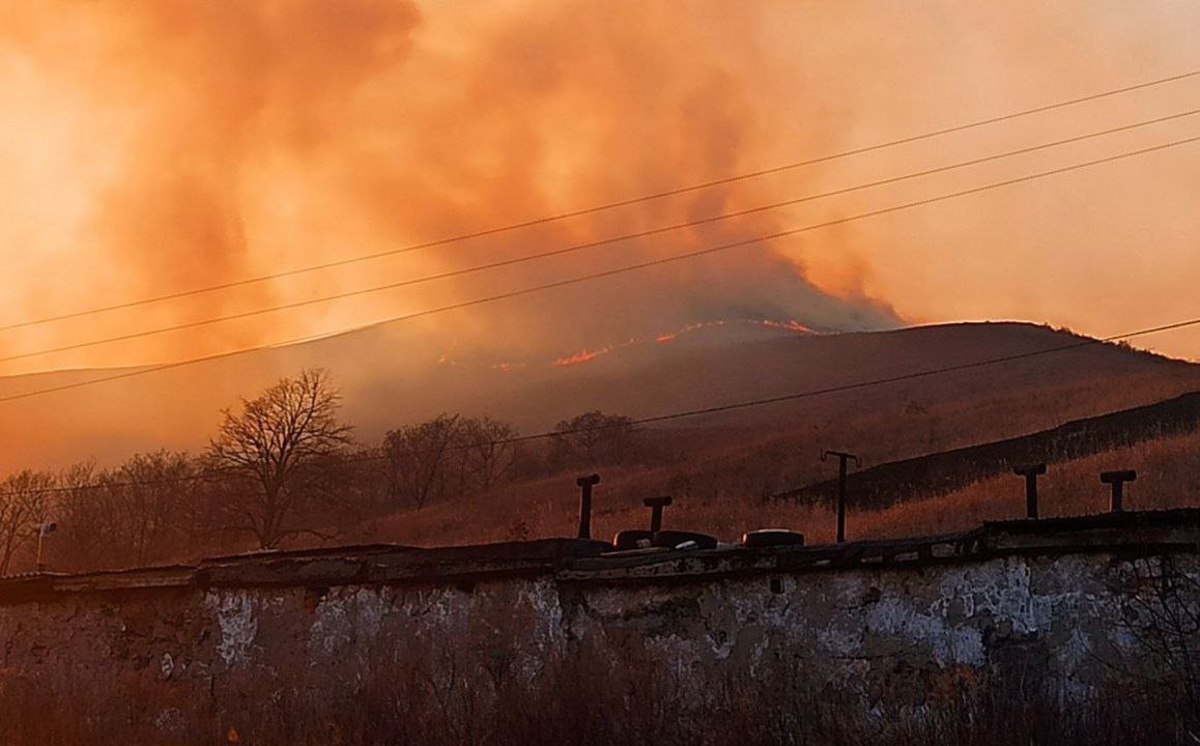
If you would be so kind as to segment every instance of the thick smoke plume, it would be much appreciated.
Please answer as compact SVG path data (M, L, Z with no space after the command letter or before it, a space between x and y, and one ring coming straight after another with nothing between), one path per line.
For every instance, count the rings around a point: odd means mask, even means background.
M1191 69L1197 6L1080 1L987 8L946 1L927 6L870 2L583 2L344 0L158 0L140 3L55 0L10 4L0 22L0 244L8 280L0 290L0 325L326 263L778 165ZM397 325L383 335L400 369L452 355L521 368L721 320L754 319L827 331L886 328L899 322L1011 317L1050 321L1100 335L1176 319L1198 267L1194 197L1200 185L1194 149L767 243ZM0 357L284 304L711 216L1177 111L1197 88L1193 80L1046 116L573 219L220 292L0 333ZM202 356L366 325L386 318L696 250L1192 134L1196 123L1185 121L1104 141L887 189L877 189L504 269L150 337L2 363L0 373L141 364ZM390 370L352 371L357 386L387 380ZM253 391L257 381L222 381L229 395ZM203 427L177 414L193 436Z
M65 2L19 11L4 32L5 59L44 99L44 108L23 112L30 148L70 149L56 170L31 162L26 177L39 188L36 207L57 218L53 236L30 233L22 261L33 280L13 293L10 313L17 319L161 294L350 257L706 180L762 165L772 139L785 135L794 153L823 148L834 124L814 119L783 131L763 94L776 61L760 39L764 19L757 10L729 18L723 2L689 4L687 12L637 3L562 3L536 9L503 3L429 6L369 0L239 3L168 0L134 5ZM862 298L838 299L808 283L801 268L766 244L422 323L465 344L521 351L560 351L722 317L780 318L827 329L878 327L894 320L887 310ZM708 216L769 201L779 183L730 185L596 215L325 272L9 334L4 348L18 352L271 305ZM140 362L277 341L779 230L778 218L766 215L591 250L583 254L295 311L28 361L25 369Z

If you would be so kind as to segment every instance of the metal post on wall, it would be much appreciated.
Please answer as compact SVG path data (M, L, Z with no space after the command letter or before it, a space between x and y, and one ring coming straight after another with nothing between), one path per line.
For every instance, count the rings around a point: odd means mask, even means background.
M1014 473L1025 478L1026 486L1026 513L1028 518L1035 519L1039 517L1038 494L1038 477L1047 473L1047 467L1045 463L1036 464L1014 467Z
M45 571L45 564L43 560L43 544L46 537L57 529L57 523L44 521L37 526L37 534L38 540L36 554L36 568L39 573Z
M643 501L644 506L651 508L651 517L649 531L652 534L656 533L661 530L663 512L665 507L672 504L672 496L662 496L664 497L646 498Z
M600 476L596 474L580 477L576 481L581 490L579 517L578 539L591 539L591 514L592 492L593 487L600 482Z
M861 459L856 455L844 452L826 450L822 453L821 460L826 461L830 456L835 457L839 460L839 476L837 506L837 518L836 539L837 543L845 543L845 523L848 461L853 460L857 468L861 468Z
M1115 513L1123 511L1124 483L1137 480L1137 472L1133 470L1120 470L1100 473L1100 482L1111 485L1111 492L1110 511Z

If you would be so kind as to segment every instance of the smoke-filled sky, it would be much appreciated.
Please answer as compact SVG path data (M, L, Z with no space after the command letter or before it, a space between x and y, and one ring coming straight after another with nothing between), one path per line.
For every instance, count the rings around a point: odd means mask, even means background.
M996 4L941 2L592 2L335 0L153 0L17 0L0 19L0 239L7 279L0 287L0 325L331 262L811 158L1200 68L1194 42L1200 4L1077 0ZM408 322L449 349L498 358L555 357L709 320L759 318L836 331L987 317L1029 319L1101 336L1200 315L1192 286L1200 271L1200 145L1194 145L591 283ZM0 333L2 357L353 290L775 202L1200 107L1200 77L1053 112L580 218L219 292ZM797 227L1199 134L1200 116L970 169L523 265L184 331L0 363L2 373L178 359L336 331L402 314ZM1139 340L1140 345L1195 359L1200 333L1178 333Z

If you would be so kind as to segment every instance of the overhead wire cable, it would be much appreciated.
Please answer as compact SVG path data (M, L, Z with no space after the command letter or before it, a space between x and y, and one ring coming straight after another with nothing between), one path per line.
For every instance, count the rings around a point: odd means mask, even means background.
M623 234L546 251L384 284L210 318L180 323L157 328L4 356L0 356L0 363L14 361L202 327L214 324L242 319L413 286L580 252L599 247L716 223L727 220L924 177L1080 142L1200 114L1200 108L1030 146L823 192L630 233Z
M232 357L318 338L329 338L381 327L414 319L510 299L700 257L712 255L737 248L933 204L961 197L989 191L1182 146L1200 141L1199 135L1018 177L808 225L718 245L695 251L619 267L401 315L395 316L341 331L227 351L204 356L123 371L115 374L2 396L1 403L80 388Z
M354 257L135 300L2 325L0 331L5 331L215 292L354 264L576 218L697 191L785 172L960 132L1189 79L1200 76L1200 69L1181 73L972 121L904 137L779 165L569 211L562 212L504 225L463 233Z
M1097 338L1087 338L1071 343L956 364L780 395L630 419L621 424L631 426L654 424L688 418L849 392L998 365L1181 329L1200 326L1199 317ZM50 494L102 488L159 486L187 481L222 481L220 473L233 471L226 469L182 478L133 482L114 482L12 491L1 495ZM475 447L487 447L527 442L612 429L613 425L560 429L493 440L467 446L453 447L449 450L463 450ZM342 465L387 460L387 455L371 454L346 457L339 461ZM247 478L243 475L232 475L228 478Z

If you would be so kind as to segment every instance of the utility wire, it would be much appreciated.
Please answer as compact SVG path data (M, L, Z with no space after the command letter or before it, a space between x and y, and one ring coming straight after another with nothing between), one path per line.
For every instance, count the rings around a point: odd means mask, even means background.
M821 199L937 174L1074 143L1193 116L1200 113L1200 108L1185 111L1064 139L977 158L861 184L730 212L616 236L557 249L429 275L294 302L178 324L111 337L0 357L0 362L8 362L128 340L174 332L272 313L406 287L470 274L584 251L588 249L699 226Z
M392 317L339 332L325 335L324 338L343 335L446 312L501 301L558 288L566 287L653 267L719 253L742 247L869 218L893 213L969 195L976 194L1164 150L1200 141L1200 135L1074 164L897 205L709 247L705 249L586 274L570 278ZM273 347L280 347L316 338L311 335L302 338L230 351L142 368L127 370L114 374L0 397L0 403L88 386L236 356Z
M1200 108L1186 111L1045 143L824 192L631 233L624 234L547 251L375 286L262 308L89 341L0 357L1 363L201 327L223 322L236 320L412 286L579 252L607 245L715 223L726 220L905 181L1079 142L1200 114Z
M998 365L1200 325L1199 317L1098 338L1087 338L1071 343L964 363L937 367L918 371L783 395L749 400L627 420L620 426L631 426L660 423L698 416L770 405L871 388ZM18 495L66 493L82 490L106 488L159 486L187 481L222 481L221 474L228 474L230 478L245 478L226 469L181 478L132 482L114 482L16 491L0 494L5 496ZM460 450L520 443L612 429L615 425L556 430L483 442L469 446L452 447L447 450ZM387 460L388 456L380 454L367 454L342 458L339 462L343 465Z
M135 300L34 319L0 326L3 331L65 320L224 290L305 274L504 233L598 213L646 202L775 174L977 128L1200 76L1200 69L990 117L905 137L712 180L495 227L455 235L387 250L295 269Z

